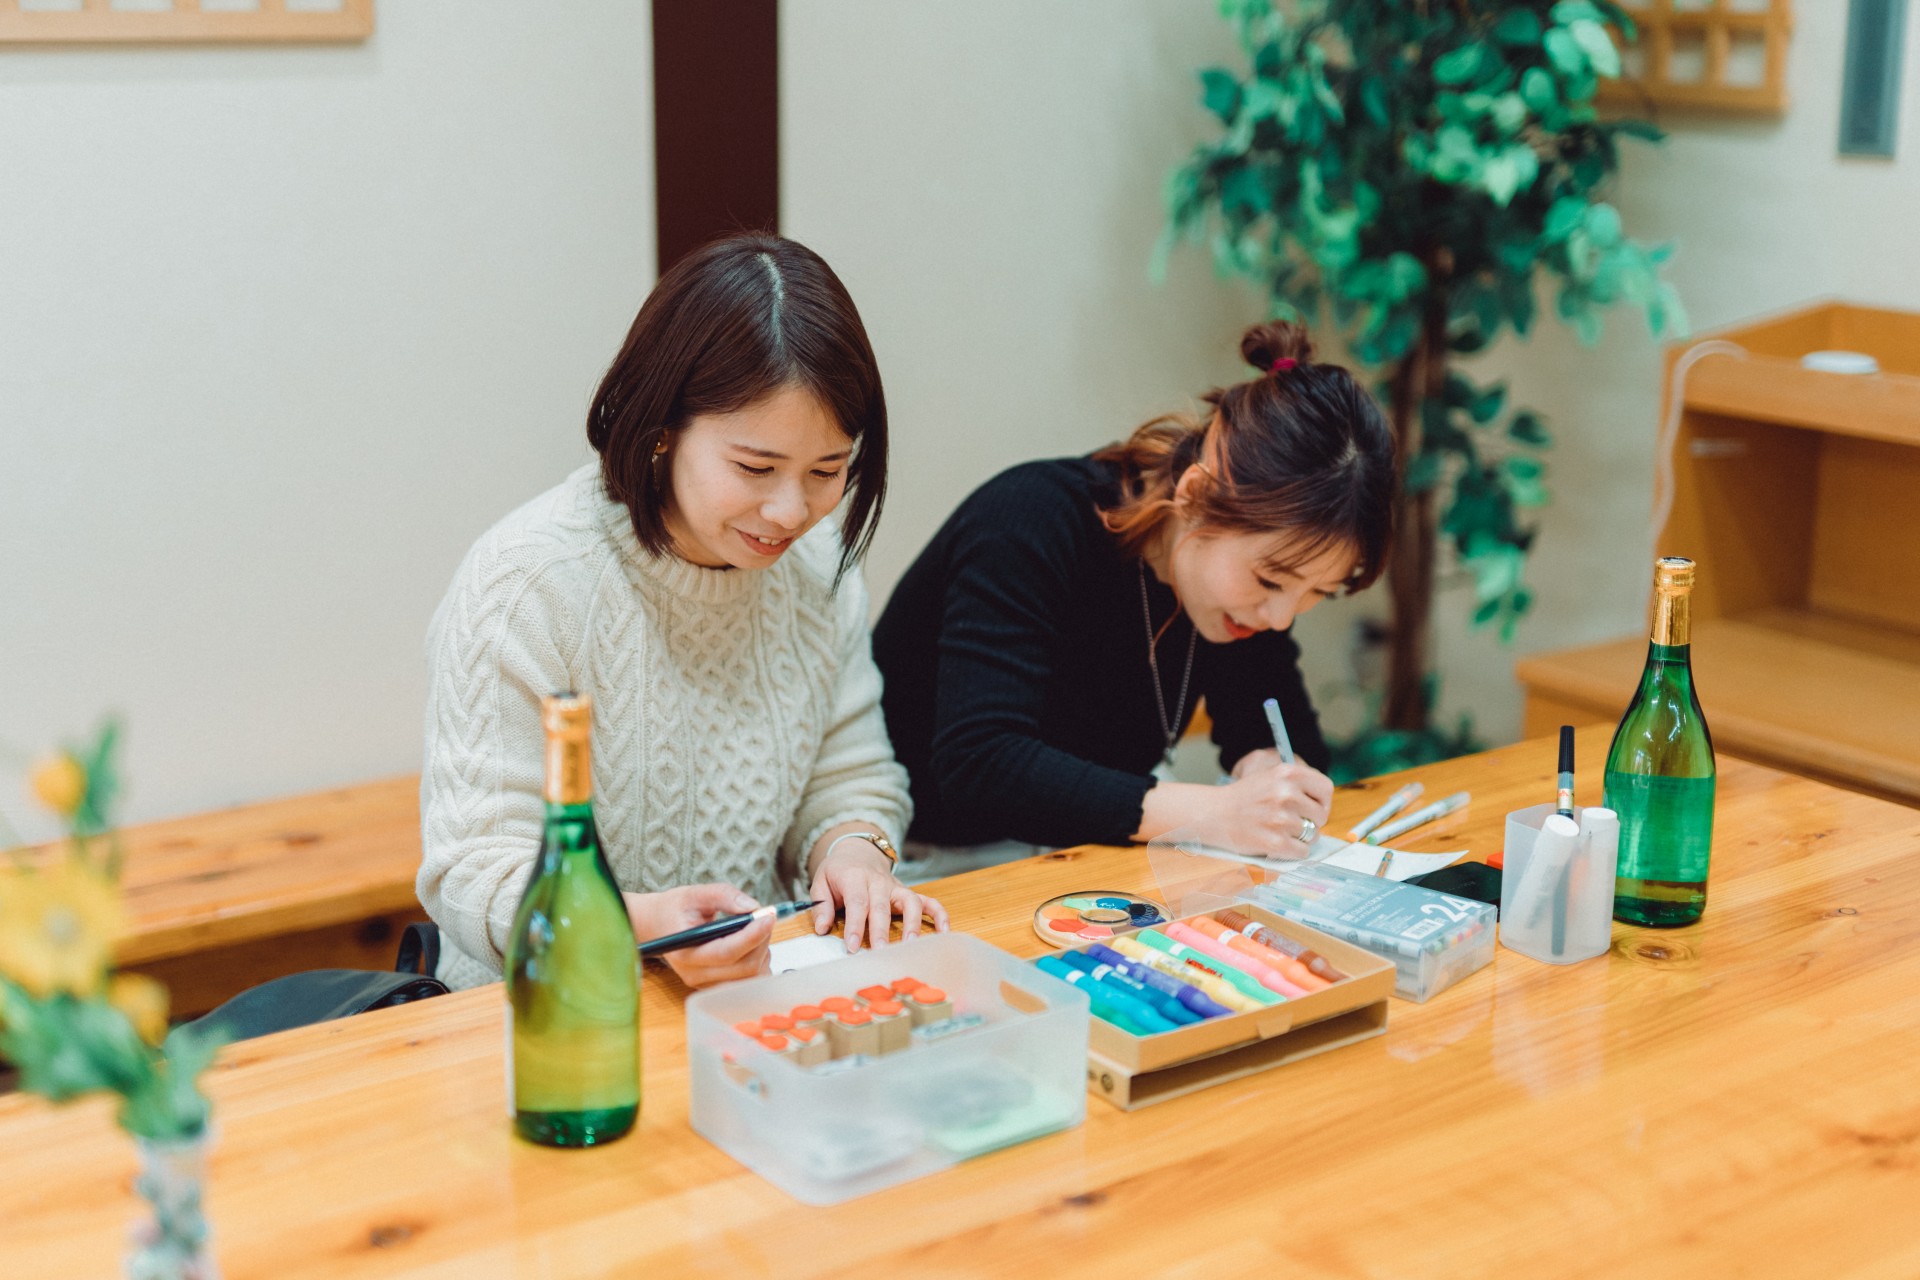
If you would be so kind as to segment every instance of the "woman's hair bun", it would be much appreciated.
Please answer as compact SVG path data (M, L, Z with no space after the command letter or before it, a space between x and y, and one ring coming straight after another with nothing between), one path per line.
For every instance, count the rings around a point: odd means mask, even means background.
M1241 352L1244 359L1262 374L1270 372L1277 361L1289 358L1301 363L1311 362L1314 350L1313 344L1304 325L1276 320L1254 325L1245 331L1241 344Z

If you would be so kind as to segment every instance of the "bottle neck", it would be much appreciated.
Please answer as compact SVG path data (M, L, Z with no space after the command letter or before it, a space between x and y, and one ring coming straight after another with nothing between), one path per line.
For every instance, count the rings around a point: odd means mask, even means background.
M1680 649L1684 653L1690 644L1691 616L1691 593L1685 591L1673 593L1657 590L1654 601L1654 613L1650 637L1652 645L1656 648Z
M590 807L591 789L591 751L589 734L583 731L573 734L549 733L547 740L544 797L548 807L548 817L553 817L555 807Z

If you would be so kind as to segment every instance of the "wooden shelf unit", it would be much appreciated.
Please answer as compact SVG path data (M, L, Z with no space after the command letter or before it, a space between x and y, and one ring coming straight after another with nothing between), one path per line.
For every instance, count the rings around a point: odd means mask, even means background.
M1748 355L1704 355L1688 372L1675 454L1675 501L1658 543L1661 554L1688 555L1701 565L1695 596L1694 662L1703 704L1718 748L1912 804L1920 804L1920 315L1831 302L1710 335L1743 347ZM1646 653L1644 635L1619 641L1523 659L1515 669L1527 693L1526 732L1542 733L1554 724L1618 718ZM1826 348L1873 354L1883 372L1859 377L1806 370L1799 357ZM1677 362L1692 343L1670 347L1667 359L1668 394Z
M1793 24L1789 0L1767 0L1753 8L1737 5L1731 0L1700 0L1684 5L1672 0L1621 0L1637 29L1637 38L1629 41L1616 31L1627 66L1620 79L1601 80L1596 98L1605 105L1637 110L1646 106L1770 115L1780 115L1787 108L1786 57ZM1736 46L1747 46L1758 56L1757 77L1744 81L1735 72L1748 60L1736 55ZM1697 59L1697 75L1682 66Z

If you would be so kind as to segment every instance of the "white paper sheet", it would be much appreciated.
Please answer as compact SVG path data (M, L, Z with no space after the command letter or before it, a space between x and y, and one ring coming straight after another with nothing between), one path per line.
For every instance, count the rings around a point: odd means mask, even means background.
M828 963L848 956L844 939L835 934L820 935L810 933L771 944L769 951L773 973L777 974Z
M1288 866L1306 863L1325 863L1363 874L1375 874L1387 852L1386 848L1344 841L1322 834L1316 840L1305 859L1273 859L1252 855L1243 855L1210 846L1183 844L1190 852L1282 871ZM1468 850L1434 853L1415 853L1395 850L1385 878L1400 881L1445 867L1468 855Z

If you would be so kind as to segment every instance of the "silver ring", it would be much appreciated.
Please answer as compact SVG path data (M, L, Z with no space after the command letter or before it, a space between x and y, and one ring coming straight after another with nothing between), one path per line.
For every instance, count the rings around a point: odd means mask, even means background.
M1315 840L1318 829L1317 825L1311 818L1303 818L1301 831L1297 839L1304 844L1311 845Z

